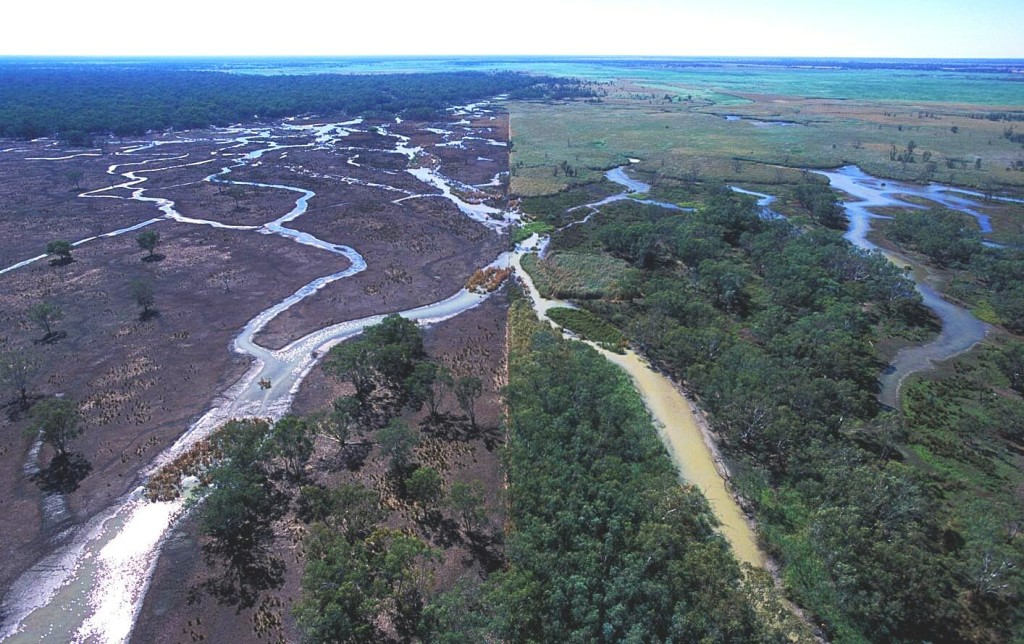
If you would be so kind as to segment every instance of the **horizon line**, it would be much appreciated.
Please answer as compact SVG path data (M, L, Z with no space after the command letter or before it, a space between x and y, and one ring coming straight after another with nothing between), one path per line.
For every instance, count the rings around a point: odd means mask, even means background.
M655 54L483 54L461 53L435 54L133 54L36 54L0 53L0 59L81 59L85 60L134 59L179 60L236 60L240 59L263 60L295 59L326 60L432 59L436 60L473 58L498 60L513 59L606 60L726 60L749 61L795 60L838 61L911 61L1024 62L1024 57L919 57L885 56L807 55L736 55L686 54L673 55Z

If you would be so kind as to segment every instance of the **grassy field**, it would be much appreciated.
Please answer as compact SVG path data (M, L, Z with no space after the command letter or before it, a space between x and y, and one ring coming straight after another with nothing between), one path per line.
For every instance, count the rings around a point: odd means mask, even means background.
M548 298L591 299L605 297L616 298L624 288L628 288L628 283L635 278L635 271L624 261L607 255L570 252L554 252L541 261L534 255L528 255L522 259L523 266L529 273L542 296Z
M554 322L588 340L599 343L608 350L622 352L626 345L626 339L620 331L613 326L589 311L582 309L575 309L560 307L549 309L548 315Z
M935 181L1021 194L1024 190L1024 171L1008 169L1016 162L1024 162L1024 146L1003 137L1012 123L970 117L990 110L984 105L887 102L746 93L749 103L717 102L713 94L692 92L681 84L619 82L601 86L602 103L551 104L511 102L513 146L512 189L520 195L550 194L575 184L597 181L603 169L626 163L630 157L642 159L634 168L654 181L655 187L711 178L751 185L790 183L800 179L799 167L828 168L855 163L871 174L907 181ZM577 171L572 177L556 170L564 160ZM913 163L897 160L909 147L913 149Z
M341 61L303 61L321 71L343 71L349 73L390 73L416 71L448 72L469 70L522 71L538 74L578 78L595 82L608 82L624 78L654 86L684 86L694 94L744 95L752 93L892 101L949 102L951 98L981 105L1024 105L1024 86L1005 69L994 73L990 63L988 73L962 66L962 61L938 65L933 61L903 61L904 68L875 60L871 66L851 67L827 60L805 61L779 61L724 59L670 59L652 60L601 58L524 57L460 59L369 59Z

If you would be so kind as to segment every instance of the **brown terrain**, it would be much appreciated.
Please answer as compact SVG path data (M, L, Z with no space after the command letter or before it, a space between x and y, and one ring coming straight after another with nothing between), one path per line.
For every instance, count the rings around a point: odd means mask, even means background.
M0 543L5 544L0 569L0 591L47 552L63 529L83 522L141 483L142 473L155 456L172 444L248 367L248 359L231 351L232 340L249 319L314 280L350 267L345 257L275 234L162 219L144 228L161 234L156 261L147 261L132 232L76 245L70 263L39 261L0 275L0 351L28 355L40 366L28 390L32 402L59 394L79 402L85 432L70 445L82 467L58 481L28 474L51 459L46 447L34 463L25 431L31 417L8 388L0 393ZM474 190L508 168L507 148L470 138L457 145L437 147L445 137L424 130L425 126L456 131L449 140L470 136L507 141L507 116L498 112L471 117L471 126L455 125L461 115L440 123L362 123L329 143L313 143L313 132L280 125L259 126L272 136L240 142L238 131L205 131L159 135L142 142L110 140L89 155L50 160L84 153L44 141L5 145L0 160L0 269L41 254L51 239L76 241L164 216L155 203L129 200L132 189L145 188L144 196L171 199L182 216L233 226L262 226L292 210L300 191L202 180L228 165L244 163L218 179L289 186L315 191L307 212L285 226L358 251L367 263L366 271L334 282L277 317L256 338L263 346L276 347L335 322L412 308L448 297L463 286L474 270L496 259L508 240L466 217L436 189L404 171L421 165L440 169L464 199L504 204L503 184ZM483 480L491 509L499 507L500 479L493 447L500 441L498 389L504 381L504 298L500 293L481 306L426 331L427 352L459 375L476 374L485 381L485 394L476 407L481 431L471 431L451 399L445 424L426 431L416 459L440 470L447 480ZM138 624L138 641L192 641L190 629L212 641L249 641L248 629L272 612L284 619L276 634L297 638L286 606L297 594L301 557L296 520L289 514L280 527L280 548L288 563L285 587L264 597L263 610L237 612L207 597L186 610L189 592L206 575L192 521L187 519L170 536ZM443 588L464 571L487 564L487 553L471 552L458 535L425 533L410 509L388 492L384 460L371 451L360 468L338 469L331 444L324 441L310 465L312 474L327 483L352 476L391 498L391 525L420 531L436 544L443 538L449 546L435 573L436 585ZM299 393L292 411L305 414L327 406L342 386L314 368ZM29 307L42 301L56 305L63 313L48 336L29 320ZM152 284L155 311L143 316L131 293L138 279ZM425 148L413 158L395 153L396 135L410 137L405 146ZM67 511L42 515L46 495L57 494ZM270 137L281 146L243 163L242 155L267 148ZM147 180L129 188L103 189L128 181L125 171ZM202 615L202 628L190 622L191 615ZM152 141L166 144L139 150Z
M432 425L426 423L425 414L407 415L407 421L420 427L424 437L413 458L418 463L440 471L448 488L453 481L480 482L487 493L486 506L491 522L483 531L486 536L474 543L461 534L448 511L439 525L427 524L412 504L398 497L387 473L387 458L375 448L365 453L350 449L344 466L340 465L337 444L321 440L307 470L312 481L328 485L355 480L379 492L390 512L387 527L409 530L443 552L443 559L432 566L432 591L446 590L462 575L472 575L499 562L504 515L501 495L503 480L496 448L504 442L500 389L505 383L505 337L506 299L501 292L478 307L425 331L425 347L429 356L460 375L476 375L484 381L484 393L476 406L478 429L473 431L450 396L442 408L443 422ZM299 596L304 559L300 540L306 526L291 512L276 525L276 553L287 565L283 586L263 594L255 607L240 609L198 589L212 574L202 556L196 522L188 517L169 536L133 634L141 642L238 642L249 641L292 642L300 640L300 633L289 610ZM315 368L306 380L291 410L297 414L311 413L326 408L337 395L351 394L351 389Z

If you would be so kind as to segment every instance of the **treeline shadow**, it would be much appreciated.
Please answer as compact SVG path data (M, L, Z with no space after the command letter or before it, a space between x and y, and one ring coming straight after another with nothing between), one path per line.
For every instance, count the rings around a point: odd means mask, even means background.
M431 509L424 512L417 522L424 535L435 545L447 550L458 545L464 545L469 555L463 559L463 565L469 567L475 563L488 574L501 570L506 564L504 553L504 535L500 530L489 532L479 529L470 530L464 535L457 522L435 509Z
M228 563L215 574L196 585L189 590L188 600L190 604L198 604L204 594L214 598L220 605L235 606L237 612L254 607L263 592L280 588L284 582L285 565L283 561L266 551L257 552L235 553ZM207 564L212 568L219 557L206 551Z
M43 338L33 341L34 344L52 344L67 337L67 332L62 330L49 333L43 336Z
M433 416L428 415L420 423L421 430L443 440L465 442L476 440L481 440L488 451L492 451L502 443L502 436L498 427L487 427L480 424L473 425L467 417L463 416L445 413L440 413Z

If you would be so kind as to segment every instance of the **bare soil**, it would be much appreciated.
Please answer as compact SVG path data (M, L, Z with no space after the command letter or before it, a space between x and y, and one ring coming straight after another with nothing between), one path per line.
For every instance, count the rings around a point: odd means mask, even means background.
M454 481L480 482L484 487L490 522L471 542L459 528L453 516L445 510L439 523L425 523L419 510L395 494L395 485L387 474L387 459L374 448L364 451L350 449L343 466L336 444L321 441L307 471L311 480L328 485L352 480L377 490L390 510L387 526L413 532L443 553L440 561L431 568L433 592L449 589L460 576L478 574L499 565L504 552L500 536L505 522L504 481L496 449L504 442L501 389L506 384L505 326L508 301L503 290L477 308L426 330L425 345L428 355L461 375L474 374L482 378L486 388L476 407L479 429L473 430L451 398L442 409L444 421L430 426L422 413L407 416L407 420L421 428L423 438L414 458L418 464L435 468L443 475L446 490ZM135 640L149 642L239 642L248 641L299 642L300 633L290 611L300 595L304 563L300 538L306 527L291 513L278 524L274 554L285 562L286 572L281 587L263 594L255 606L240 610L202 590L202 584L211 578L211 570L201 556L201 539L193 516L181 522L168 538L134 632ZM304 382L291 411L302 415L325 409L337 395L351 394L350 385L338 382L316 367Z
M0 276L0 349L28 353L42 366L29 391L33 401L60 394L81 402L85 433L70 446L89 465L65 496L70 515L58 526L43 526L41 485L22 473L32 441L23 434L30 421L9 390L0 391L0 540L7 555L0 562L0 591L44 554L56 529L83 522L139 483L139 472L207 409L212 399L243 374L248 364L229 347L245 322L314 279L347 268L345 258L279 236L163 221L147 228L160 233L159 261L146 261L133 233L91 241L73 249L71 264L53 265L43 260ZM431 195L392 204L408 194L437 195L437 191L406 172L408 157L387 151L396 139L368 131L350 135L333 150L310 147L276 150L226 176L232 180L280 184L316 190L308 212L290 225L330 241L355 247L367 259L367 271L333 284L272 322L258 340L268 346L277 346L334 322L426 304L455 293L476 269L494 259L507 241L466 218L448 201ZM0 268L42 253L53 239L79 240L162 216L152 204L126 200L132 190L122 188L94 194L117 198L82 198L79 194L126 182L120 173L131 171L144 178L145 196L172 199L183 215L230 224L260 225L291 210L299 193L271 188L228 189L201 180L266 144L262 141L226 148L236 133L201 131L187 135L161 134L144 141L176 141L170 144L124 154L129 142L110 139L103 148L62 160L30 160L82 154L45 141L4 145L0 163ZM504 334L490 331L504 316L493 301L430 332L444 339L438 353L480 369L481 355L497 362ZM492 162L477 162L473 150L446 151L442 167L478 168L481 183L489 180L508 156L497 146L488 146ZM41 300L55 304L64 312L51 337L28 321L28 308ZM142 316L130 293L133 281L142 279L153 284L156 312ZM414 145L441 142L441 136L423 131L420 124L389 125L391 131L416 134ZM295 405L299 411L324 403L310 398L323 379L314 371ZM274 138L282 144L309 143L309 136L278 128ZM483 422L493 424L494 386L478 411ZM160 560L159 569L180 577L189 566ZM170 543L188 543L190 524L186 520ZM156 592L145 610L155 619L163 596ZM433 148L428 148L420 162L439 163ZM184 557L198 566L202 559L192 547ZM385 184L395 190L362 186L359 182ZM174 603L183 620L192 610ZM39 462L45 466L52 455L44 448ZM472 457L456 471L471 471ZM153 626L169 638L175 631ZM112 164L132 164L107 173ZM459 154L475 159L460 165Z
M207 409L214 396L243 374L249 363L230 351L230 343L245 323L272 302L280 300L323 273L347 268L345 259L274 236L181 225L167 221L152 225L161 234L163 261L146 262L132 235L103 239L75 248L73 262L63 267L40 262L2 276L4 288L0 290L0 322L2 349L30 354L42 367L30 391L34 399L61 394L81 402L85 431L71 446L91 464L91 471L66 498L74 521L89 517L138 484L135 474ZM0 538L9 554L0 561L0 586L5 586L40 555L36 546L45 545L38 513L42 489L21 474L31 441L22 434L29 420L16 404L8 404L0 419L0 512L7 520L0 522ZM57 305L64 317L52 326L58 338L43 342L44 331L28 322L28 308L41 300ZM156 314L143 320L130 292L133 280L148 280L153 284ZM4 391L4 402L11 401L10 392Z

